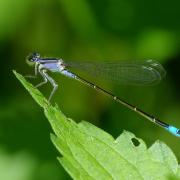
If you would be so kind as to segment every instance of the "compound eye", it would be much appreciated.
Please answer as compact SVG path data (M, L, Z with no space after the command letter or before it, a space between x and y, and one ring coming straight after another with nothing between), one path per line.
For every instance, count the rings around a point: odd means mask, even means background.
M40 54L36 52L34 52L33 54L32 52L32 57L33 59L37 59L40 58Z
M40 58L40 54L36 52L32 53L31 54L27 56L27 60L30 62L34 62L38 60Z

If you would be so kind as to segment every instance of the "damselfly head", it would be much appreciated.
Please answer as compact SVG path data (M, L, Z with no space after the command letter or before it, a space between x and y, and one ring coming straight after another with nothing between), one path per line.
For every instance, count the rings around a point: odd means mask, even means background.
M38 61L39 57L40 59L40 54L36 52L32 52L34 53L29 54L26 59L28 59L26 60L30 62L34 62Z

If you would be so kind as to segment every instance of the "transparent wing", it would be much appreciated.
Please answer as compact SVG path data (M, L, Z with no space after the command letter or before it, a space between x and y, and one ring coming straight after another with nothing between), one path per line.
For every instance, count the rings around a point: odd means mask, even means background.
M118 83L123 83L133 85L152 85L157 83L165 76L166 72L162 65L156 61L154 60L149 60L145 61L127 62L108 62L104 63L84 62L79 63L75 62L71 62L66 64L67 68L72 68L85 72L90 75L93 76L107 80L114 81Z

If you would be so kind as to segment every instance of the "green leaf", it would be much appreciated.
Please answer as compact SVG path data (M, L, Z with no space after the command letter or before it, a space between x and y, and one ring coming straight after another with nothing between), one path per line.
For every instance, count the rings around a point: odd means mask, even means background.
M55 146L61 154L62 156L58 158L59 161L66 171L70 174L73 179L86 179L84 180L93 179L103 180L116 179L129 179L127 180L136 179L169 179L180 178L179 167L177 160L170 148L162 142L157 141L148 149L143 140L136 137L132 133L125 131L116 139L107 133L93 125L87 122L75 123L72 119L68 118L59 110L58 106L52 106L37 89L25 80L23 76L14 71L14 73L19 80L32 96L35 100L44 110L46 116L50 123L55 134L51 134L51 139Z

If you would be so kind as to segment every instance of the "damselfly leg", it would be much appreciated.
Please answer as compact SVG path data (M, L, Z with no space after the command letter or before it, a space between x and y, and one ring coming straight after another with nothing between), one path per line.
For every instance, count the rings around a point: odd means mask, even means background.
M34 74L35 75L27 75L24 77L28 78L32 78L30 79L37 78L38 70L38 63L35 63Z
M53 78L52 78L47 74L46 70L38 68L40 69L38 70L42 77L43 77L44 81L40 83L37 85L35 86L38 87L39 87L45 84L49 81L53 87L53 90L52 90L50 95L48 99L49 103L51 99L55 92L58 88L58 85Z

